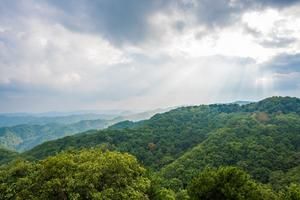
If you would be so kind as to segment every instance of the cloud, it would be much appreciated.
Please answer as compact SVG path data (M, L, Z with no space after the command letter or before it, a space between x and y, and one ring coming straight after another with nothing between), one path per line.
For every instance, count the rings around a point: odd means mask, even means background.
M0 6L0 99L0 112L19 111L67 110L78 109L113 108L146 109L179 105L233 101L237 99L258 99L273 95L299 95L300 31L299 1L275 1L265 0L261 1L223 0L212 1L204 0L77 0L44 0L40 1L32 0L5 0Z
M142 41L148 34L147 18L154 12L165 7L170 1L160 0L155 0L151 1L145 0L130 0L126 1L112 0L59 0L51 0L47 1L48 5L55 7L61 14L57 16L58 20L63 22L64 25L74 30L81 32L99 33L116 45L120 45L124 42L129 42L134 43Z
M207 0L179 0L172 7L180 11L185 13L185 15L191 15L195 16L197 23L203 25L212 30L217 29L223 28L239 22L241 16L245 13L253 11L262 11L266 9L283 9L294 5L300 2L297 0L254 0L250 1L240 0L217 0L213 1Z
M261 75L261 76L257 78L255 82L256 86L262 89L265 89L266 93L266 94L286 96L295 96L299 97L300 93L300 73L298 72L294 72L292 73L283 73L285 74L279 73L269 73L265 75Z
M300 95L300 54L298 53L296 54L281 54L276 56L272 59L265 63L261 67L263 76L261 78L261 85L265 84L269 84L269 89L276 91L280 94L289 95L296 95L296 96Z
M296 42L297 42L297 39L296 38L292 38L280 37L275 36L271 39L267 39L263 40L260 44L263 46L273 48L282 48L287 47L291 45Z
M256 2L257 4L270 6L279 7L277 6L282 7L289 6L294 4L299 3L299 0L257 0Z
M243 15L242 20L243 25L245 33L251 35L256 42L262 46L266 48L273 49L273 50L277 48L286 49L293 51L298 48L299 40L299 34L300 28L296 25L300 22L298 16L293 14L289 11L293 10L289 8L282 13L277 10L272 9L268 9L263 12L255 11L248 12Z
M286 74L298 72L300 72L300 53L296 53L298 54L281 54L275 57L271 60L265 64L264 68L277 73Z
M0 83L5 85L16 82L16 83L42 86L54 89L63 90L67 88L77 86L80 90L82 81L86 81L93 76L106 70L109 66L129 62L129 58L120 50L115 48L108 42L99 37L88 34L80 34L70 31L59 24L52 24L36 19L26 19L26 29L20 29L18 24L9 27L0 33L0 54L1 58L0 65Z
M284 92L288 92L292 91L291 93L298 95L300 94L299 92L300 90L300 72L291 72L293 73L283 74L275 74L273 75L274 83L276 89Z
M46 0L39 1L31 0L27 1L5 0L1 6L2 16L11 17L15 18L17 12L19 17L25 17L32 16L59 23L73 31L77 31L83 33L99 34L117 46L126 43L138 43L152 36L152 28L149 23L149 18L157 13L171 14L175 12L179 13L183 13L183 18L175 22L173 28L180 30L184 28L186 24L191 24L188 20L194 19L192 25L202 25L209 29L217 29L226 27L239 22L240 16L247 12L254 11L262 11L268 8L281 9L292 6L300 2L296 0L261 0L248 1L240 0L218 0L214 1L206 0L130 0L126 1L114 0Z

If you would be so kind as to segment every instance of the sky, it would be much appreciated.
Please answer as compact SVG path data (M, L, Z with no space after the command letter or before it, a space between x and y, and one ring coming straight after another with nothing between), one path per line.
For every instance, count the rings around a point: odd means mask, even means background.
M272 96L293 96L300 97L300 0L124 0L0 0L0 112L36 112L104 109L143 110L184 105L230 102L238 100L257 100Z

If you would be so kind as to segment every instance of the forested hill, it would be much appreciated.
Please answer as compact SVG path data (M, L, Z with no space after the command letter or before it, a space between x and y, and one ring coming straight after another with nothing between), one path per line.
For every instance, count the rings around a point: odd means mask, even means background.
M295 97L273 97L262 100L256 103L252 103L248 104L242 106L242 111L249 112L257 112L278 113L285 113L283 114L291 113L295 113L300 114L300 99Z
M44 143L20 155L23 158L30 160L44 159L63 151L93 147L97 147L102 150L111 150L129 153L137 157L140 163L155 174L154 182L160 186L176 193L187 189L193 178L210 167L217 168L223 166L233 166L246 171L258 182L271 185L274 191L282 190L292 183L300 184L300 103L300 99L288 97L273 97L258 102L245 105L231 104L219 104L181 107L162 114L157 114L150 119L138 122L123 121L104 130L96 131L90 131ZM223 169L219 170L215 176L222 176ZM209 171L205 174L215 173ZM261 197L260 199L271 199Z
M5 149L0 147L0 166L3 163L5 163L9 161L10 160L15 159L13 158L17 157L18 153Z
M216 167L221 166L236 166L245 170L249 173L256 179L264 183L271 183L276 185L283 179L288 177L284 174L293 171L300 166L300 119L299 115L293 114L285 114L272 115L262 114L245 115L241 114L235 118L230 119L225 127L210 132L206 140L200 143L170 164L164 167L161 171L161 175L167 178L176 178L182 181L183 184L187 184L196 173L208 166ZM300 170L295 177L300 182Z
M197 145L203 142L217 130L223 128L239 128L243 121L248 122L249 129L254 128L261 130L263 126L274 127L281 123L279 128L285 127L285 131L290 131L296 128L295 124L299 117L300 100L296 98L286 97L273 97L258 102L240 106L236 104L223 104L205 105L185 107L178 108L171 111L153 116L151 119L136 123L129 122L125 123L117 124L106 130L89 132L53 141L47 142L25 153L25 155L34 157L39 159L56 153L64 149L97 146L129 152L137 156L146 165L157 169L165 165L170 163ZM296 132L292 132L295 136L295 142L298 136Z

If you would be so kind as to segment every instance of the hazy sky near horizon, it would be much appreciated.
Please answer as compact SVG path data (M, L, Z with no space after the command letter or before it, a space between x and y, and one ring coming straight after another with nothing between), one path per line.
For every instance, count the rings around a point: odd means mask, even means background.
M0 112L25 112L64 111L92 109L149 109L179 105L227 102L238 100L256 100L275 95L300 97L300 0L118 0L0 0Z

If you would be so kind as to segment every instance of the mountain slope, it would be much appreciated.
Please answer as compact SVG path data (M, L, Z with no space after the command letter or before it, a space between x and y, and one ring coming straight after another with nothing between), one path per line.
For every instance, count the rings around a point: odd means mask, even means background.
M108 126L111 122L104 120L87 120L81 121L76 123L67 125L59 124L33 125L29 125L27 124L23 125L19 125L11 127L4 127L0 128L0 145L8 149L14 150L21 151L27 150L37 145L49 140L53 140L62 137L91 129L102 129Z
M119 122L125 120L142 120L147 119L157 113L163 112L169 110L169 108L165 109L158 109L140 113L136 113L113 118L114 119L104 119L88 120L84 120L74 123L69 124L65 124L66 122L70 122L73 120L80 119L80 117L94 117L99 115L86 115L55 117L49 117L35 118L35 120L31 121L31 115L28 119L30 123L9 127L0 127L0 144L7 149L15 150L21 152L32 148L37 145L47 141L57 139L65 136L74 135L74 134L93 129L102 129ZM37 123L41 122L45 122L48 120L52 120L60 122L59 120L62 120L61 123L37 124L30 124L32 122ZM27 118L23 116L24 120Z
M257 103L240 106L236 104L221 104L181 107L162 114L157 114L150 119L139 122L122 122L104 130L87 132L44 143L26 152L21 156L33 159L41 159L67 149L99 146L104 149L115 150L123 152L128 152L134 155L146 166L160 173L167 183L167 187L183 187L196 174L204 168L208 166L234 165L244 169L251 174L255 179L265 183L279 184L273 181L278 174L286 174L297 178L284 178L280 177L283 181L299 179L298 174L292 173L300 163L300 117L298 110L300 106L299 99L284 97L272 97Z
M182 180L184 184L188 183L197 172L202 170L208 165L214 167L233 165L242 168L247 171L256 179L267 184L275 172L285 172L300 165L300 116L291 114L287 115L271 115L268 122L261 122L256 119L255 115L245 115L231 121L227 126L209 134L208 138L175 161L161 170L162 176L168 179L175 178Z
M185 107L176 109L166 113L156 115L149 120L132 124L123 130L119 130L113 125L110 129L85 133L69 137L63 138L58 140L45 143L25 153L27 155L35 157L39 159L56 153L64 149L71 148L77 148L101 145L107 145L109 148L125 152L129 152L133 154L146 165L154 168L158 168L166 164L171 162L177 158L192 147L203 141L208 133L212 130L222 127L225 122L235 115L228 113L220 113L219 107L215 106L196 106L192 107ZM236 106L229 105L228 109Z
M300 114L300 99L295 97L284 97L277 96L273 97L270 97L256 103L252 103L242 106L242 110L246 112L258 112L258 111L270 113L285 113L283 114L291 113L295 113Z
M17 157L18 155L18 153L11 151L8 150L0 147L0 164L8 162L8 161L13 159Z

